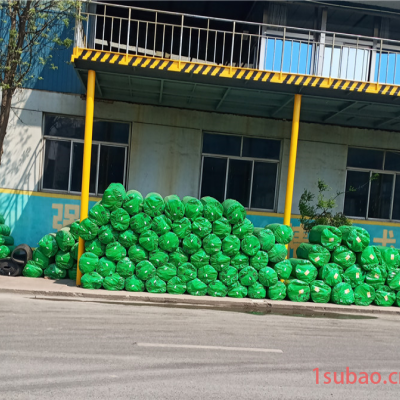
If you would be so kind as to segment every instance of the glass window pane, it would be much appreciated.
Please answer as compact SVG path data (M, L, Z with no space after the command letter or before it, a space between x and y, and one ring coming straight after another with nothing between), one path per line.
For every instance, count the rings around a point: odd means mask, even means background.
M46 140L43 183L43 188L46 189L60 190L67 191L68 187L70 162L70 153L71 143L67 141Z
M73 155L71 177L71 191L81 192L82 178L83 156L83 143L73 143ZM95 193L96 189L96 177L97 165L98 145L92 145L91 165L90 178L90 185L89 189L90 193Z
M383 151L366 149L352 148L348 148L348 155L347 166L357 168L379 169L380 171L383 167L383 159L384 153Z
M220 202L224 201L226 175L227 159L221 158L204 157L203 166L202 180L201 191L201 197L208 196L214 197Z
M264 139L243 137L243 148L242 155L243 157L262 158L279 160L280 154L280 146L281 142L278 140L270 140Z
M100 156L99 172L98 193L100 194L104 193L105 189L112 183L120 183L124 184L123 177L124 179L125 163L125 147L116 147L101 145Z
M255 162L254 168L253 179L252 193L251 208L266 209L273 210L274 208L275 193L276 187L276 180L277 170L278 164L274 163Z
M213 154L228 155L240 156L241 141L241 137L237 136L228 135L224 135L205 133L203 139L203 153Z
M393 183L393 175L385 174L380 174L377 178L371 181L371 185L369 206L368 217L370 218L389 219L390 215L391 199Z
M399 171L400 173L400 153L396 152L386 152L385 163L385 170L395 171Z
M344 206L344 215L352 217L366 217L370 173L368 172L351 171L347 171L346 190Z
M238 201L245 207L249 207L249 200L251 180L252 165L252 161L236 160L231 159L229 162L228 180L227 189L227 198L234 199Z
M393 211L392 215L392 219L396 220L400 220L400 175L396 175L396 182L394 194Z
M94 121L93 130L93 141L110 142L125 144L128 144L129 140L129 124L123 123L114 122L106 121Z
M77 139L84 139L84 118L79 118L69 117L49 115L45 115L45 119L44 136L54 136L66 138Z

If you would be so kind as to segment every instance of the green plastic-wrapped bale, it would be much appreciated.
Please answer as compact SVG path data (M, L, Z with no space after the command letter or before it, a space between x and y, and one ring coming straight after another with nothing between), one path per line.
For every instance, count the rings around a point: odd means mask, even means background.
M269 261L272 263L278 263L286 259L287 253L287 248L282 244L277 243L273 245L273 246L268 252Z
M253 234L254 229L254 225L253 224L249 219L245 218L243 221L233 225L232 230L232 234L236 236L240 239L242 240L246 234Z
M11 228L7 225L3 224L0 224L0 235L5 236L10 236L11 232Z
M238 201L231 199L227 199L222 203L223 209L223 215L228 219L229 223L233 225L237 223L242 222L246 217L246 211L243 205L238 202Z
M275 237L275 242L281 244L287 244L291 242L293 238L293 231L291 227L286 225L277 223L273 223L266 226L265 225L265 229L268 229L272 231Z
M222 247L222 243L220 239L214 234L208 234L203 240L203 248L206 253L210 255L216 254L216 253L220 252Z
M4 245L0 245L0 259L9 257L11 253L10 249L9 247Z
M262 228L254 228L254 232L253 233L258 239L260 243L260 249L266 252L267 252L272 249L275 243L275 237L272 231L268 229Z
M361 252L369 245L370 241L370 236L368 232L364 228L352 226L341 226L338 228L342 233L342 244L346 246L351 250L355 252Z
M333 287L331 297L331 301L336 304L349 305L354 304L355 300L354 292L350 284L342 282Z
M130 247L128 251L128 257L136 264L140 262L148 259L148 253L143 247L138 244L135 245Z
M67 275L70 280L72 280L76 282L77 273L77 269L76 264L75 266L67 271Z
M191 263L187 262L179 266L177 271L177 275L184 283L188 283L188 282L193 280L193 279L197 278L197 270Z
M121 277L126 279L127 278L131 276L135 273L135 266L133 262L127 257L122 258L124 259L119 260L116 266L116 273L120 275Z
M379 265L379 267L381 271L383 277L386 282L387 277L389 272L386 266L387 265Z
M104 207L112 211L116 209L121 207L123 203L126 198L126 193L125 189L123 185L119 183L111 183L108 187L104 192L101 203Z
M300 264L300 263L294 266L293 265L293 270L292 274L299 280L303 281L307 283L310 283L315 280L318 274L318 271L316 267L310 263L309 265L305 264Z
M37 278L42 277L43 275L43 269L33 261L31 260L29 260L25 266L22 272L22 275L26 277Z
M95 272L90 272L92 273L85 274L82 276L81 281L81 286L86 289L100 289L102 286L104 279L99 273Z
M125 283L125 289L126 291L135 292L144 292L145 288L145 286L144 282L134 275L133 275L130 277L126 278Z
M269 261L268 257L268 253L260 250L254 256L250 257L250 266L254 267L257 270L259 270L264 267L268 265L268 261Z
M128 191L122 205L123 209L128 212L130 216L132 216L142 212L143 206L143 197L141 193L135 190L132 190Z
M366 273L365 282L366 283L373 287L376 291L380 286L384 285L385 281L384 274L383 276L382 271L380 267L376 266L377 267L374 267Z
M203 213L205 218L211 222L213 222L219 219L223 216L224 209L222 205L219 201L212 197L208 196L201 198L201 201L203 205Z
M56 234L55 238L58 246L60 250L67 252L71 250L72 246L75 244L75 240L71 233L70 232L69 228L64 228L59 231Z
M91 240L95 238L98 234L99 230L99 228L97 224L88 218L86 218L80 223L79 228L79 236L84 240Z
M307 302L310 298L310 289L309 285L305 282L295 279L291 280L289 280L287 286L287 294L290 300L296 302Z
M258 272L253 267L249 266L240 270L239 275L239 281L242 285L247 287L252 285L257 282L258 278Z
M229 222L226 218L222 217L218 220L213 222L212 227L212 232L216 235L222 240L227 236L231 234L232 228Z
M150 192L146 197L145 196L143 209L145 213L151 217L155 217L164 213L165 205L164 200L160 194L154 192Z
M380 266L381 265L385 265L388 269L392 269L398 267L400 264L400 256L398 250L390 247L376 246L374 246L374 250L378 258Z
M400 291L400 270L398 269L396 269L389 272L386 281L387 284L391 290Z
M228 291L227 295L230 297L235 298L245 298L247 295L247 288L242 285L238 282L228 287Z
M353 265L347 269L346 270L343 275L343 281L350 284L353 289L363 283L364 283L365 279L365 274L362 269L358 266L357 265Z
M201 201L200 200L190 196L187 196L182 199L182 201L185 207L185 216L190 219L193 220L203 215L203 205Z
M176 250L176 251L169 253L169 262L173 264L177 267L178 267L185 263L189 261L189 257L180 246Z
M151 224L151 229L159 236L161 236L166 233L172 230L172 221L164 215L160 215L155 217L154 217Z
M197 277L203 282L207 285L214 281L218 279L218 273L212 266L208 265L208 266L201 267L197 272Z
M99 260L98 256L93 253L87 252L81 256L81 257L79 261L79 268L82 273L83 274L93 272L96 270L99 264ZM57 261L57 257L56 255L56 259Z
M112 273L104 278L103 283L103 285L104 289L112 291L119 291L124 289L125 283L125 279L122 277L117 273Z
M48 234L43 237L39 242L39 247L38 247L42 254L43 254L48 257L53 257L58 251L58 246L54 234Z
M94 239L89 241L85 241L85 250L86 252L90 252L97 255L99 257L105 256L105 252L106 246L97 238ZM76 244L71 250L71 251L75 248Z
M188 282L187 283L187 291L190 295L199 296L205 296L207 293L208 288L207 284L206 284L199 279L196 278Z
M222 282L218 280L214 280L216 281L211 282L208 286L207 294L213 297L224 297L227 295L228 289L226 285Z
M167 282L174 277L177 276L177 269L174 264L168 263L158 268L157 267L156 273L159 278L166 282Z
M348 268L356 263L356 254L345 246L338 246L333 252L331 258L331 262L335 263L341 266L345 269Z
M274 265L273 267L276 272L279 280L287 280L291 276L293 268L291 263L289 260L285 260L275 264Z
M231 266L227 266L220 272L219 273L219 280L229 287L233 285L238 282L238 273L237 269Z
M324 225L317 225L312 228L309 234L309 242L315 244L321 245L326 248L330 251L334 251L341 243L342 239L342 233L337 227Z
M249 286L248 287L248 297L254 299L264 299L266 296L266 290L263 286L263 285L257 282L256 282Z
M106 246L106 251L105 253L107 258L115 262L119 262L122 258L126 257L127 253L126 249L118 242L112 242Z
M152 225L152 220L150 216L144 213L139 213L131 217L130 222L130 228L136 233L140 235L141 234L146 231L151 229Z
M225 255L229 257L232 257L239 253L240 249L240 241L238 237L234 235L228 235L223 239L222 244L222 250Z
M329 263L325 265L319 270L319 279L321 279L327 284L332 287L336 286L337 284L342 283L343 280L338 265L333 263Z
M96 272L104 278L112 273L116 272L116 266L114 262L105 257L104 257L100 259L97 267Z
M136 276L140 279L144 281L146 281L156 276L156 269L152 263L146 260L139 262L136 266Z
M128 229L130 225L130 218L131 218L127 211L123 210L125 209L120 208L120 209L115 210L111 213L111 217L110 219L112 227L117 231L120 232L124 231Z
M375 289L371 286L365 283L363 283L355 288L354 290L355 300L355 304L359 306L367 306L371 304L374 301L375 297Z
M127 230L119 233L118 238L118 242L127 249L128 249L135 244L139 243L139 235L134 232L130 229Z
M241 252L240 252L231 258L230 264L238 270L240 270L250 265L249 257L248 256Z
M381 306L389 307L393 305L395 303L396 299L396 293L389 288L388 286L384 285L383 285L376 290L376 295L374 300L374 304Z
M369 271L373 269L375 267L379 265L379 260L376 254L373 246L367 246L361 253L357 253L357 264L359 264L364 270Z
M183 280L176 276L172 278L167 282L167 292L170 294L184 294L186 291L186 283L182 281Z
M66 278L67 273L65 269L62 269L58 267L54 264L52 264L44 270L44 275L49 278L52 279L56 280L58 279L62 279Z
M164 198L165 208L165 215L173 221L175 221L179 220L183 218L185 213L185 206L177 195L170 195Z
M258 279L261 284L266 287L274 286L278 281L278 277L276 272L273 268L269 267L264 267L258 271Z
M35 249L33 253L32 260L35 264L39 266L43 269L45 269L49 266L50 262L50 258L44 255L40 249L38 248L39 249Z
M319 280L315 280L317 281L313 281L310 285L310 288L311 298L313 302L318 303L327 303L330 301L331 295L332 290L331 287L324 282Z
M156 276L152 278L151 278L146 281L146 288L147 292L152 293L166 293L167 289L167 283L162 280Z
M14 245L14 238L11 236L6 236L0 235L0 245L3 245L10 246Z
M70 252L66 252L61 250L59 250L56 255L55 258L55 263L57 267L63 269L67 269L65 270L72 268L75 262Z
M322 246L308 243L301 243L297 249L296 254L298 258L305 259L310 261L317 267L321 267L330 261L331 254L327 249Z
M182 218L173 222L172 227L172 231L177 235L179 239L183 239L190 234L191 234L192 230L192 225L189 219L185 217Z
M193 234L190 234L184 238L182 243L183 251L189 255L193 255L194 254L200 249L202 245L202 241L201 240L197 235Z
M71 248L70 252L71 256L75 262L76 260L77 262L79 250L79 242L78 242ZM86 241L85 243L85 252L89 250L86 250Z
M245 235L245 236L241 242L241 250L247 255L251 257L255 255L260 249L260 243L257 237L251 234L247 234L249 235Z
M167 232L167 233L159 237L159 247L163 250L169 252L174 252L179 246L179 239L177 235L175 233L171 232Z
M206 265L210 264L210 255L207 254L204 250L205 249L200 249L190 257L190 262L198 269ZM214 259L217 258L220 253L217 253L212 256ZM215 268L215 267L211 261L211 265Z
M210 221L205 218L201 217L197 217L199 218L194 219L192 223L192 232L200 238L202 239L208 235L212 232L212 225Z
M230 257L227 256L221 251L217 253L212 255L210 259L210 263L213 268L217 271L220 272L225 268L229 266L231 261Z
M112 228L111 224L107 225L101 226L98 232L98 238L101 243L105 245L106 245L117 240L118 240L119 234Z
M139 243L146 251L150 252L155 251L158 247L158 243L159 239L157 235L154 231L150 230L147 231L142 233L139 238Z
M106 225L110 222L110 218L111 216L110 211L106 208L100 203L96 203L91 209L89 212L89 219L91 219L94 223L100 227L101 226Z
M149 254L149 261L157 268L162 266L168 263L169 261L169 256L167 252L158 249L150 253Z
M78 220L76 221L74 221L70 226L70 232L76 241L80 240L79 239L79 229L80 221Z
M271 299L272 300L283 300L286 296L287 292L285 284L282 282L278 281L276 284L267 288L267 298Z

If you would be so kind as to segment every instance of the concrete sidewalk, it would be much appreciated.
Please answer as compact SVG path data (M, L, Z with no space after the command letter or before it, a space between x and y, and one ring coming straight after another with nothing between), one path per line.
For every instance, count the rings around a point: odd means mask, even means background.
M18 293L37 296L60 297L72 297L86 299L100 299L104 301L124 301L128 302L178 305L183 305L204 308L250 311L271 312L290 312L296 314L315 312L316 313L330 313L383 314L400 315L400 307L380 307L372 305L367 307L353 306L344 306L333 304L319 304L311 302L299 303L288 301L277 301L266 299L261 300L228 298L230 297L219 298L208 296L174 295L168 294L155 294L144 292L139 293L124 291L90 290L76 287L74 282L70 280L52 280L40 278L12 277L0 276L0 292Z

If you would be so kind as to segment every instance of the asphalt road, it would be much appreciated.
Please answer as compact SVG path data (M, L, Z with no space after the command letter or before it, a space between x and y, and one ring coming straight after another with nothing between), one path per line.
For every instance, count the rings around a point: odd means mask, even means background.
M228 311L163 307L83 301L71 299L36 299L21 295L0 293L0 399L38 399L42 400L83 399L230 399L377 399L399 399L400 384L390 384L388 379L390 372L397 372L390 379L399 383L400 359L399 340L400 318L396 316L382 316L371 319L314 318L298 316L258 315ZM347 367L356 374L378 372L383 376L380 384L324 384L324 372L337 372L338 380ZM315 368L319 368L320 380L317 385Z

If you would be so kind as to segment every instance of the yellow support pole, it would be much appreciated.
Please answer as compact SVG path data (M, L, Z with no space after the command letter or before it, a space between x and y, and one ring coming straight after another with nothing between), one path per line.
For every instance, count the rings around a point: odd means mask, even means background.
M93 127L94 107L95 85L95 71L89 69L88 74L87 86L86 107L85 129L84 144L83 165L82 174L81 200L80 207L80 222L88 217L89 199L90 172L91 164L92 139ZM79 268L79 262L80 258L84 252L85 241L79 237L78 258L78 263L76 281L77 286L81 286L81 277L82 275Z
M301 103L301 95L297 94L295 95L294 104L291 137L289 163L286 194L284 216L283 224L290 226L291 219L291 215L293 196L293 192L295 172L298 140L299 126Z

